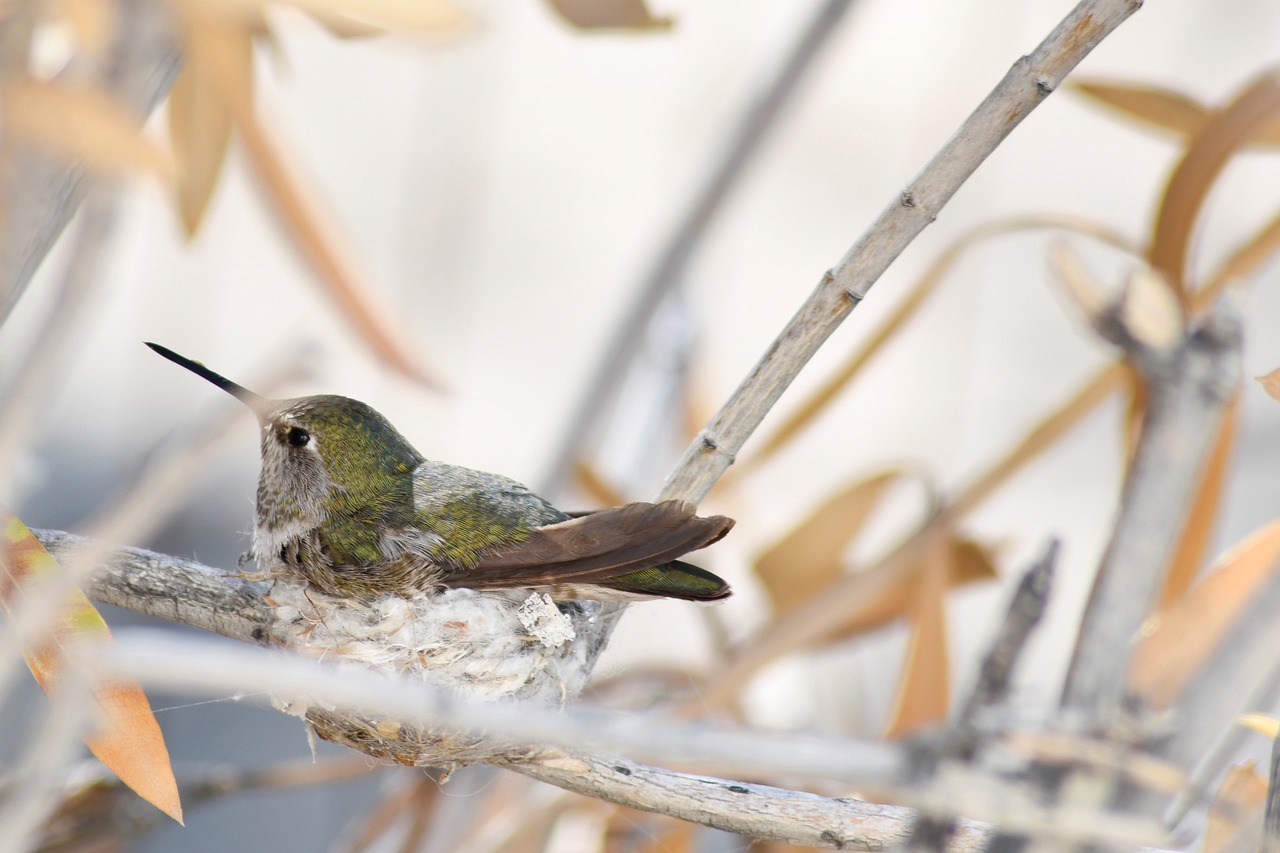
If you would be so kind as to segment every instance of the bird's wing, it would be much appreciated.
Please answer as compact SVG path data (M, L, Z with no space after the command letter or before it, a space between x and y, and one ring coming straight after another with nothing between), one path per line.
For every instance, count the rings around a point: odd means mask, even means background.
M666 564L687 552L708 546L721 538L733 527L733 520L722 516L697 517L694 505L680 500L660 503L634 503L535 528L522 539L485 549L474 564L447 577L444 583L476 589L601 583L636 571Z
M564 520L566 516L520 483L502 476L439 462L424 462L415 472L413 484L414 518L412 529L400 532L404 535L428 537L424 555L457 571L464 571L490 549L525 538L532 529Z

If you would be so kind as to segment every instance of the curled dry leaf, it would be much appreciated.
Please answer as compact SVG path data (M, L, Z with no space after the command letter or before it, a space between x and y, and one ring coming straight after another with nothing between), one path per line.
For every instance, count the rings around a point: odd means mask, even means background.
M1264 375L1256 378L1266 392L1275 400L1280 401L1280 367Z
M3 111L5 130L18 139L82 164L90 170L113 175L147 171L167 181L173 170L169 156L161 147L143 133L140 119L114 97L99 89L57 82L42 83L25 79L12 82L6 90Z
M1210 114L1210 109L1185 94L1160 87L1099 80L1069 81L1069 87L1125 115L1139 120L1149 126L1189 137L1199 132Z
M164 739L143 691L136 681L116 677L112 682L96 684L91 691L99 706L99 729L84 739L94 755L131 789L181 824L182 810ZM24 652L29 668L46 693L52 691L61 671L61 648L72 641L110 644L110 631L99 613L78 589L69 596L64 617L47 644ZM57 563L20 519L0 507L0 605L9 614L16 588L58 571Z
M1280 117L1280 71L1272 70L1254 81L1229 105L1211 116L1193 139L1169 180L1159 206L1149 257L1151 266L1163 273L1178 292L1186 294L1190 291L1186 267L1193 228L1210 190L1228 161L1262 129L1273 125Z
M1088 79L1069 83L1071 88L1123 114L1147 125L1188 139L1198 134L1213 116L1215 111L1183 93L1157 86ZM1280 146L1280 121L1272 121L1259 127L1249 140L1250 146Z
M1255 597L1259 588L1270 578L1280 560L1280 518L1254 533L1219 558L1203 578L1183 597L1153 618L1144 630L1130 667L1129 689L1153 708L1167 708L1176 701L1185 687L1211 656L1245 608Z
M651 14L643 0L549 0L550 4L561 17L575 27L586 29L669 29L673 23L669 17L657 17Z

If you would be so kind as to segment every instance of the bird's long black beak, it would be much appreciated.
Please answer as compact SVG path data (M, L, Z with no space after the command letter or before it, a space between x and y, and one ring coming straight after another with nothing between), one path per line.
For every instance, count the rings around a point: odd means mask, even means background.
M145 342L148 347L163 357L183 367L208 381L239 400L251 409L261 418L271 406L271 401L264 397L255 393L209 369L199 362L187 358L161 345L150 342Z

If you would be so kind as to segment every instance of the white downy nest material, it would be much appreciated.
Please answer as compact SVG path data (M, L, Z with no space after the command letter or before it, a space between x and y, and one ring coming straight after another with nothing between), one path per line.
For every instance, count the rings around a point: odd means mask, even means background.
M276 610L272 634L277 643L307 656L426 683L471 700L525 702L557 706L579 694L587 674L587 643L575 642L575 623L585 627L600 609L598 603L581 601L559 607L544 594L515 591L479 592L459 589L408 598L388 595L371 604L330 597L294 581L278 581L267 597ZM475 733L420 730L397 721L355 717L319 703L294 703L282 709L304 718L320 737L408 765L453 767L521 753Z

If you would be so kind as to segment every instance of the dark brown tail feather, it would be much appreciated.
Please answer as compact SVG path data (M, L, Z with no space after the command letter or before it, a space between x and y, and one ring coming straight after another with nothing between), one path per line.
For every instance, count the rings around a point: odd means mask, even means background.
M670 500L659 504L636 503L596 512L534 530L525 540L484 553L476 566L461 571L446 580L446 584L479 589L568 584L597 584L643 595L660 595L697 600L715 600L731 594L724 581L707 571L675 561L677 557L719 541L732 528L734 521L724 516L697 517L693 504Z

